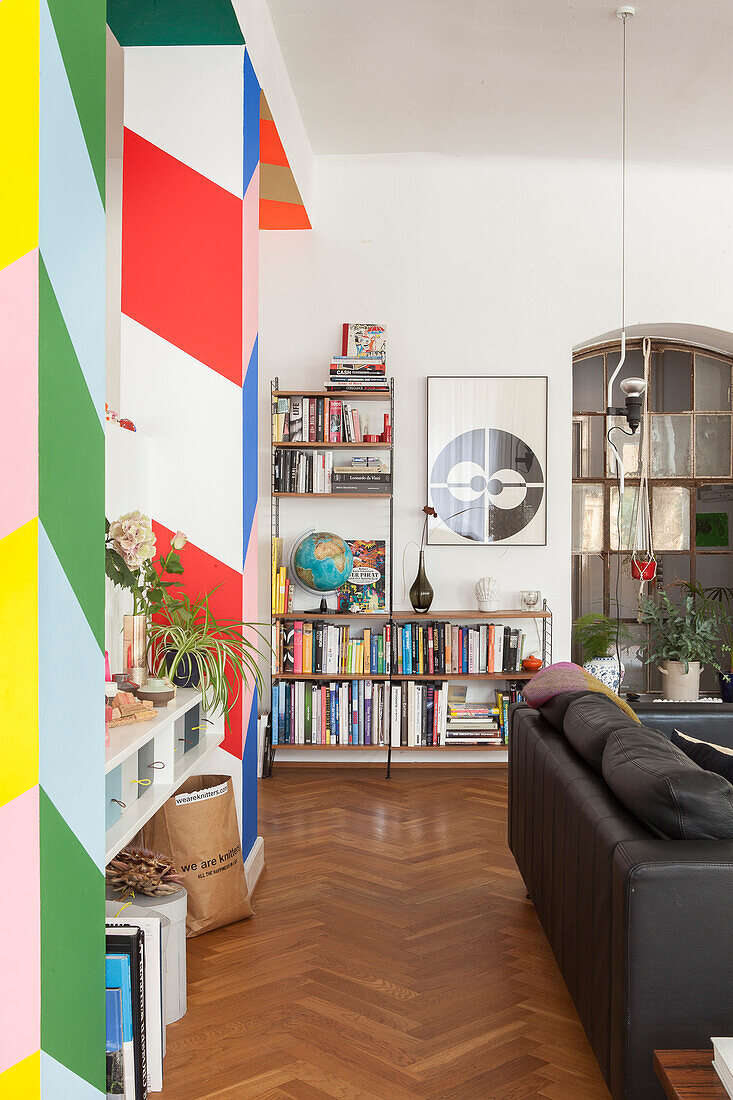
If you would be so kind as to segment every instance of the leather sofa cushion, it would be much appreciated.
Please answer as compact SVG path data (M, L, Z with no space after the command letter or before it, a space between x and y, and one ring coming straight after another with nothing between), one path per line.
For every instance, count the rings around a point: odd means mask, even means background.
M577 699L583 696L596 694L590 691L568 691L555 695L537 708L544 719L556 730L563 732L565 715L569 706Z
M599 775L603 774L602 760L607 741L611 732L622 727L629 728L629 723L625 714L610 697L591 692L576 696L571 700L565 711L563 727L566 738L588 765Z
M707 741L701 740L679 730L673 730L670 736L671 743L675 745L700 767L705 770L714 772L722 776L730 782L733 782L733 749Z
M602 761L603 776L609 787L626 808L656 836L665 839L733 839L733 785L719 775L702 769L658 731L639 726L627 727L622 726L609 733Z

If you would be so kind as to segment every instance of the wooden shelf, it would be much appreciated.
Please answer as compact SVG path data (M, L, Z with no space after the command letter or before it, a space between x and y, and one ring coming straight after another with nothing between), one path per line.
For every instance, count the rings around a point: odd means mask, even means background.
M276 750L343 750L376 751L387 752L388 746L384 745L325 744L283 743L278 743L273 746ZM437 751L463 751L467 750L488 751L507 751L508 745L483 744L485 745L449 745L429 746L425 745L415 746L392 746L392 752Z
M525 672L479 673L461 673L405 674L396 672L388 673L316 673L312 672L304 673L280 673L272 672L272 680L291 680L295 681L312 680L336 681L340 680L413 681L471 680L527 680L532 678L536 673L524 671Z
M339 442L297 441L295 442L273 442L273 449L284 448L294 449L313 448L319 448L327 450L338 449L374 449L389 450L391 447L391 443L385 442Z
M527 680L532 678L536 673L524 671L522 672L480 673L464 673L404 674L396 672L391 673L388 678L392 680L403 681L425 681L448 680Z
M345 680L364 680L387 681L391 678L389 673L313 673L278 673L272 672L272 680L291 680L295 681L312 680L334 681Z
M393 495L389 492L366 492L352 491L344 493L304 493L284 492L274 491L271 496L278 497L301 497L315 499L333 498L346 499L355 499L373 498L388 499Z
M206 735L200 738L199 743L184 753L177 754L173 771L173 780L169 782L154 782L134 801L128 800L127 808L116 822L105 833L105 863L109 862L136 834L142 827L178 789L185 780L197 771L200 764L224 741L224 733ZM161 776L163 772L155 771L155 777Z
M280 390L272 391L272 398L287 397L326 397L330 399L365 400L373 400L390 401L391 393L389 389L377 391L345 390L332 391L324 389L312 391L304 390Z
M160 735L168 725L173 723L194 706L201 702L201 690L178 688L176 696L166 707L156 708L155 718L146 722L120 726L110 730L110 744L105 751L105 776L135 753L144 745Z
M302 612L296 611L285 614L277 613L272 614L273 621L321 621L330 622L334 621L383 620L390 620L389 612L361 612L357 613L343 612Z
M547 619L551 618L551 612L542 610L527 612L515 609L486 612L471 610L429 611L425 613L417 613L409 611L393 611L391 618L397 622L418 621L424 621L431 623L435 621L460 620L483 620L490 622L499 619Z

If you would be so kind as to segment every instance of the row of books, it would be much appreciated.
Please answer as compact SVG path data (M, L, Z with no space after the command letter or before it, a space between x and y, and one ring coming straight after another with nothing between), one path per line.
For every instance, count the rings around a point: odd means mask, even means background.
M382 464L370 466L334 465L333 452L288 450L276 448L274 453L273 472L273 491L278 492L307 493L349 493L370 491L390 492L392 485L390 469Z
M381 746L406 747L505 744L508 738L508 706L521 697L517 689L504 693L497 693L495 705L486 705L474 715L479 721L472 723L469 716L449 706L449 695L452 689L446 682L418 683L387 683L367 679L316 684L310 681L274 681L272 689L272 744Z
M352 636L350 627L319 621L296 621L289 623L276 623L274 628L273 651L273 672L300 674L316 673L327 674L389 674L390 628L388 624L380 630L365 628L359 636Z
M388 413L382 414L382 425L378 434L370 433L368 416L341 399L325 397L294 397L276 397L273 405L272 438L274 444L303 442L333 444L339 443L390 442L391 430Z
M271 577L272 595L272 614L287 614L292 608L293 587L287 576L287 567L281 564L283 551L283 539L279 537L272 537Z
M460 626L439 622L427 624L386 624L378 631L334 624L327 621L296 621L275 625L273 644L273 671L288 673L425 675L495 673L506 674L520 670L525 638L523 631L496 624L483 624L478 627ZM284 589L281 577L279 591Z
M335 390L352 390L389 391L389 384L386 378L386 364L382 359L361 357L344 356L334 356L330 362L328 388Z
M448 622L434 622L426 624L409 623L395 628L396 645L393 650L393 669L399 674L452 674L509 673L521 670L526 638L524 631L492 623L475 626L452 624Z
M149 1091L162 1091L163 1059L165 1052L164 957L163 930L164 916L130 916L110 918L106 920L106 1059L107 1095L132 1100L146 1100Z

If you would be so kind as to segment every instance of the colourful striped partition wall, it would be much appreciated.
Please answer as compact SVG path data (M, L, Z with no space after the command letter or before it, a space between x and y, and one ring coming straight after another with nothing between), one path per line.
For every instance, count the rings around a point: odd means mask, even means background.
M260 96L260 229L311 229L310 221L264 92Z
M150 499L141 503L154 517L160 544L167 547L171 531L182 529L190 540L183 552L184 586L192 597L216 588L211 607L221 617L256 619L257 561L256 514L257 470L257 348L259 152L259 85L243 45L219 45L125 47L124 149L123 154L121 403L152 445L153 474ZM223 747L207 760L206 771L232 773L240 809L245 857L256 839L256 698L246 692L228 713Z
M94 1097L104 1095L104 728L101 701L93 688L103 680L104 520L104 202L105 4L99 0L1 0L0 15L0 373L3 400L0 404L0 578L4 669L0 682L4 756L0 787L0 832L6 888L0 917L0 1097Z

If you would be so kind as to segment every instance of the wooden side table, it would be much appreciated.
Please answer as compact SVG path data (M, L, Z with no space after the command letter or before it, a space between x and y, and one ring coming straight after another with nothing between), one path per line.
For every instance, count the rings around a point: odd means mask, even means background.
M713 1050L696 1051L654 1051L654 1067L669 1100L730 1100L727 1093L712 1065Z

